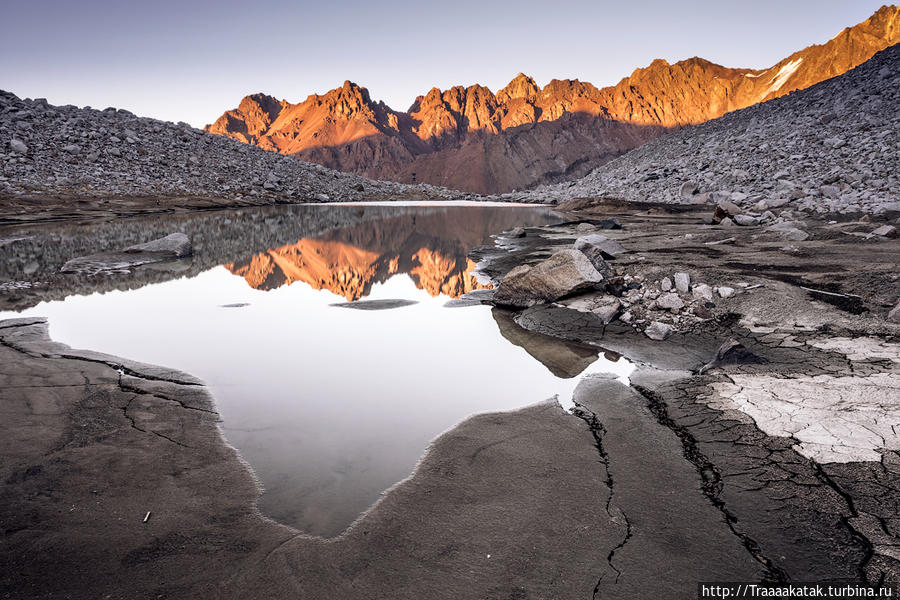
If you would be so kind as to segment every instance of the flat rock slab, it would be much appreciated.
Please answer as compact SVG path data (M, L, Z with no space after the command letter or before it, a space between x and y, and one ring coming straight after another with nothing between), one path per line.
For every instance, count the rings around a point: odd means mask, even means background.
M184 233L175 233L164 237L141 244L134 245L119 251L99 253L69 260L61 268L61 273L73 273L89 275L105 272L125 271L138 266L181 259L191 256L192 248L189 238Z
M607 568L599 580L596 598L690 598L695 596L698 581L759 581L767 576L766 569L727 525L724 515L701 493L702 479L696 470L682 455L682 443L673 432L659 423L647 407L645 398L616 379L593 376L582 381L576 390L574 400L591 422L607 465L612 493L607 509L610 516L627 524L628 535L609 557Z

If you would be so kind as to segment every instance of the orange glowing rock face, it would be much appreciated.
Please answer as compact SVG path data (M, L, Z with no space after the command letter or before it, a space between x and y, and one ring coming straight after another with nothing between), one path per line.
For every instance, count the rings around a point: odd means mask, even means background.
M806 47L765 70L727 68L697 57L671 64L661 58L623 78L618 84L600 89L579 80L552 80L542 88L522 73L496 94L482 85L456 86L444 91L434 88L416 99L406 113L372 100L367 90L349 81L323 95L312 95L296 105L261 94L245 97L237 108L226 112L206 130L336 169L372 177L411 183L425 182L478 193L506 192L556 180L577 178L616 156L676 128L695 124L810 86L854 68L882 49L900 42L900 7L886 5L865 21L845 30L824 44Z

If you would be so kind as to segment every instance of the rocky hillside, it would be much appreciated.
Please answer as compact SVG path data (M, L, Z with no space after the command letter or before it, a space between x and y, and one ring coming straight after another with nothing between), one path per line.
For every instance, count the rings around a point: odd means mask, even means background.
M438 199L461 197L427 185L407 186L391 182L375 182L353 174L341 173L189 127L186 123L175 124L136 116L125 110L51 106L44 100L24 100L0 90L0 200L6 213L19 211L24 214L34 212L36 199L61 198L97 199L116 198L209 198L221 205L245 205L311 201L344 201L381 198Z
M861 24L846 29L824 44L807 47L765 70L727 68L696 57L673 64L658 59L613 86L601 89L579 80L553 80L541 89L530 77L520 74L496 94L484 86L455 87L443 91L436 88L417 98L407 112L395 111L381 102L372 101L366 89L350 82L321 96L313 95L296 105L261 94L245 97L237 108L226 112L205 130L337 169L407 183L424 181L451 188L483 193L503 192L584 175L597 165L676 128L717 118L726 113L802 89L858 66L877 52L900 41L900 8L886 5Z
M856 69L795 94L731 113L721 118L662 137L600 167L590 175L575 182L540 188L528 193L530 200L561 201L573 198L610 197L636 201L705 204L725 201L759 212L778 207L800 213L874 213L900 210L900 98L900 44L886 49Z

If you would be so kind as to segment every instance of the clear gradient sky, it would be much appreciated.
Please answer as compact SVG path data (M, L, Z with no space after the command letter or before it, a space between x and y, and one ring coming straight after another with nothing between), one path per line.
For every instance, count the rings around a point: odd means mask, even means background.
M696 55L730 67L764 68L808 44L823 43L843 29L867 18L884 2L877 0L618 1L520 1L458 0L443 2L396 0L293 2L288 1L170 0L139 2L124 0L31 0L5 3L0 14L0 87L23 97L46 97L52 103L126 108L138 114L200 126L212 121L249 93L263 92L295 102L339 86L346 78L368 87L373 98L405 111L416 97L434 87L481 83L496 91L521 71L534 77L540 86L555 78L578 78L602 86L612 84L657 57L674 62Z

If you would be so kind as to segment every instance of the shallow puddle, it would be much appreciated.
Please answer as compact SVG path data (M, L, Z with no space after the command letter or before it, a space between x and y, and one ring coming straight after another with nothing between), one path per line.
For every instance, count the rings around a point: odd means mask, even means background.
M465 255L476 244L493 243L488 234L520 224L544 224L560 220L546 208L408 207L357 214L356 223L270 247L259 247L240 256L221 256L222 265L130 290L67 296L66 300L43 302L20 313L2 312L0 317L48 316L52 338L67 344L182 370L206 380L216 400L225 437L250 464L265 489L259 505L264 514L307 533L329 537L339 534L389 488L410 475L432 439L474 414L515 409L557 396L567 406L581 373L610 372L626 377L632 366L623 359L612 360L585 347L539 338L520 329L504 314L485 305L446 307L447 301L480 286ZM473 228L473 223L491 223L494 230Z

